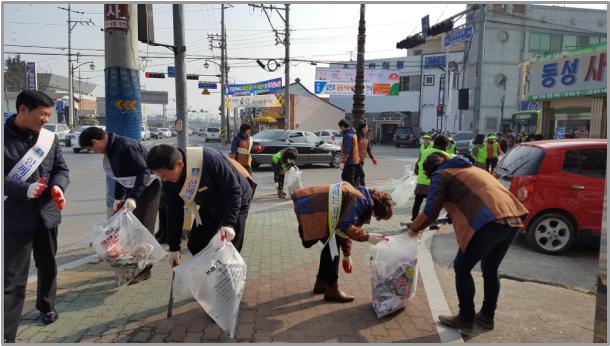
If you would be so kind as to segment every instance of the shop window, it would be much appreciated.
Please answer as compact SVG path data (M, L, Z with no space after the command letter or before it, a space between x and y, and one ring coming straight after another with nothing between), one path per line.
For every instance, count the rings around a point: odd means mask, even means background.
M590 37L588 36L578 36L578 47L582 47L586 46L590 44Z
M525 12L525 5L520 5L514 4L513 7L512 11L513 13L524 14Z
M496 131L498 127L497 125L498 123L498 119L495 117L486 117L486 123L487 131Z
M413 75L411 76L401 76L400 79L400 91L418 91L422 88L420 88L421 78L419 75Z
M435 82L435 76L433 75L427 75L425 76L424 77L424 86L434 86Z
M574 35L564 35L563 38L563 43L562 50L564 51L576 48L578 47L578 36Z
M539 50L540 44L540 33L530 33L529 40L529 50L531 51L535 51Z
M562 35L560 34L551 34L550 51L553 52L557 52L561 51L562 47Z

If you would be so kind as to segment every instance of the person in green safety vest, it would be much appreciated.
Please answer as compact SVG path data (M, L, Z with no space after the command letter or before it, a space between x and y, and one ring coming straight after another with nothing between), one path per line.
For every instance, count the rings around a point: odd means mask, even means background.
M471 154L475 159L475 166L486 170L486 153L483 149L485 137L483 134L478 134L473 141L472 145Z
M498 162L498 158L502 151L499 145L496 140L496 136L493 134L489 134L487 138L486 137L486 142L483 146L483 152L486 158L486 170L491 173L493 173Z
M448 136L447 138L449 142L449 144L447 148L447 153L454 155L457 155L457 151L456 144L453 138L454 137Z
M420 154L424 149L428 149L430 146L431 148L431 142L430 142L432 138L428 133L424 133L422 136L423 142L420 146Z
M296 161L298 154L297 148L292 147L288 147L279 151L272 156L272 166L274 173L274 182L278 193L278 197L285 198L283 190L284 177L285 173L291 166L296 165Z
M419 213L423 201L427 196L429 190L430 178L426 176L423 167L423 162L425 162L428 156L436 152L445 152L449 143L448 138L440 134L435 137L433 146L423 150L420 154L419 160L416 164L415 173L417 176L415 191L414 190L415 199L412 211L412 216L411 221L415 220Z

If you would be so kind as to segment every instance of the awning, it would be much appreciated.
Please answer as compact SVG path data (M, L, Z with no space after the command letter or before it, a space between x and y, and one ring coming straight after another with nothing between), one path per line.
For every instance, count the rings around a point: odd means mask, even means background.
M270 116L261 116L259 117L253 118L252 121L257 122L272 123L276 123L277 121L278 120Z

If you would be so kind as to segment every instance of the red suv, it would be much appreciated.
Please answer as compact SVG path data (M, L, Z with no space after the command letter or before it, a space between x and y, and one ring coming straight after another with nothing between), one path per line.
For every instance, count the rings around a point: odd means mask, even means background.
M569 139L565 140L537 141L524 143L516 146L500 161L496 170L496 174L502 184L510 190L525 206L530 212L526 220L526 240L531 247L540 252L550 254L560 254L570 249L577 237L589 234L599 236L601 232L605 182L607 141L603 139Z

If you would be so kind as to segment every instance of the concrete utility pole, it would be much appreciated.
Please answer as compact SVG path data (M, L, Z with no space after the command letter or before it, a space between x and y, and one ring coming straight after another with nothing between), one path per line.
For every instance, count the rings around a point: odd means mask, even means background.
M358 44L357 53L356 75L355 90L353 98L353 108L352 112L353 116L353 127L356 127L363 122L365 113L365 107L364 100L365 102L364 89L364 72L365 38L366 37L365 33L366 29L365 24L365 4L360 4L360 17L358 31L357 46Z
M107 4L103 6L106 18L111 13L116 17L120 17L127 21L127 28L122 30L108 28L104 28L105 54L105 97L106 119L106 131L132 138L139 141L141 137L141 96L139 75L138 52L137 5L133 4ZM111 208L113 201L114 181L107 177L107 207Z
M175 53L175 62L176 74L175 78L176 100L177 135L178 147L184 149L188 146L188 126L187 111L186 78L185 56L186 50L184 39L183 4L172 4L173 12L174 39Z
M478 36L477 51L477 64L476 90L474 103L476 108L473 115L473 133L475 137L478 134L480 129L481 113L481 96L482 90L483 68L484 48L485 30L486 4L479 4L478 23L476 31Z
M291 113L290 90L290 43L289 38L290 34L289 23L289 4L285 4L285 37L284 41L285 49L285 80L284 103L284 111L286 122L285 127L287 130L291 129Z
M221 128L225 131L224 135L221 139L224 145L227 145L228 141L229 128L228 124L229 122L226 114L225 103L225 97L224 92L226 81L226 73L225 40L224 19L224 15L225 5L221 3L221 39L220 43L221 57L221 64L220 68L221 80L221 88L220 99L221 103L220 107L221 115Z

